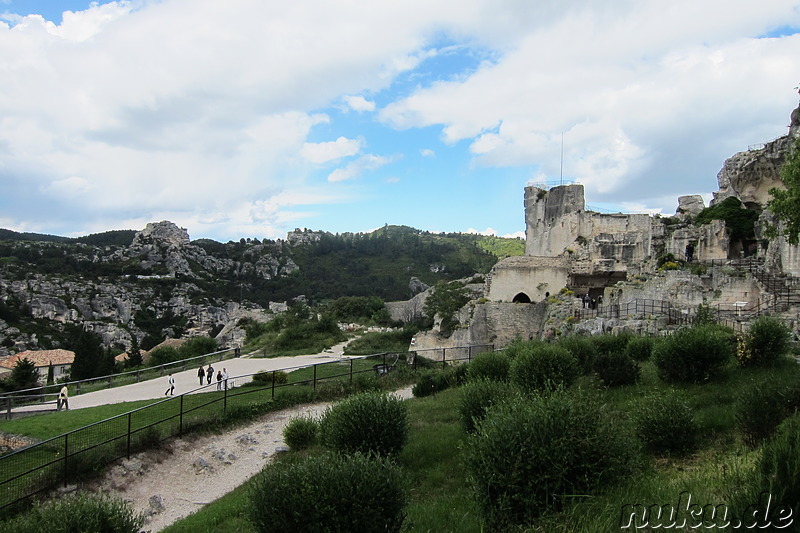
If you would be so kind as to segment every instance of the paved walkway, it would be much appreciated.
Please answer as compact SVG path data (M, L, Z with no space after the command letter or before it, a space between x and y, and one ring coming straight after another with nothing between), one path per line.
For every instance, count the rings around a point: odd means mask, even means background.
M235 387L251 380L251 375L261 371L267 371L309 366L317 363L346 360L351 358L343 355L344 342L320 354L269 358L254 358L249 355L211 363L215 371L226 369L230 379ZM128 385L86 393L69 397L70 410L131 401L151 399L155 400L165 398L165 392L169 387L167 375L161 377ZM217 390L216 377L210 386L201 387L197 373L199 366L185 371L174 373L175 383L175 394L208 392ZM55 411L55 401L42 404L31 405L12 409L12 412Z

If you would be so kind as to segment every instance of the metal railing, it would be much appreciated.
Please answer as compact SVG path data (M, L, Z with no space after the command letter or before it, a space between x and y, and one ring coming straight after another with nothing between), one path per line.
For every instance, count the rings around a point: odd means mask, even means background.
M217 362L236 357L239 352L234 349L227 349L151 367L145 367L120 373L85 379L46 385L0 394L0 409L4 410L6 419L10 419L13 408L25 405L48 403L55 403L62 386L66 385L71 388L70 393L77 395L88 392L136 383L163 376L167 373L184 371L190 367L212 361Z
M417 365L417 361L416 356L420 356L426 359L441 365L444 369L448 364L466 362L470 362L472 358L481 353L494 350L494 344L483 344L479 345L461 346L452 347L423 349L414 350L409 352L410 363L416 371Z
M383 353L364 356L356 356L338 361L329 361L231 377L227 382L241 385L243 381L266 373L269 378L256 380L247 386L227 387L217 393L214 383L63 434L0 456L0 509L6 508L62 484L66 485L87 472L97 471L114 461L173 437L180 437L196 427L207 427L209 423L221 419L233 406L247 406L259 401L275 400L277 390L307 385L316 391L321 381L346 378L352 383L354 376L364 373L382 375L389 371L401 357L401 353ZM441 364L471 359L483 347L468 346L418 351L427 354L442 351ZM291 383L279 383L276 377L278 373L312 367L311 378ZM354 369L354 360L374 359L377 363L365 369ZM422 363L414 357L407 361L414 369Z
M693 316L686 310L676 308L668 301L649 299L637 299L623 303L603 304L593 308L575 309L573 315L576 319L603 318L625 318L641 316L654 315L666 317L669 325L678 325L691 323Z

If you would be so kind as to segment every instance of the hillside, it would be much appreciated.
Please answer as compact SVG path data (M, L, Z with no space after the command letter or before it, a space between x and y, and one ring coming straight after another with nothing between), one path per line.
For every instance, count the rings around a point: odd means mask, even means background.
M522 254L524 241L463 234L434 234L402 226L387 226L366 234L335 234L307 230L290 232L285 240L244 239L222 243L206 239L191 241L186 231L167 221L148 225L143 231L119 230L72 238L0 230L0 355L12 354L22 350L67 347L69 325L80 325L101 335L106 346L129 346L131 335L137 335L145 348L166 336L182 336L190 333L215 334L231 329L238 319L302 296L312 304L345 296L377 296L385 301L404 300L440 280L451 280L488 272L500 257L491 252Z

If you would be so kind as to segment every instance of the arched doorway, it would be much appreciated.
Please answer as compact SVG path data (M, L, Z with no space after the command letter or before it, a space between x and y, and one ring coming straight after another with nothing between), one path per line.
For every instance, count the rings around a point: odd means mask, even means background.
M514 296L512 300L513 303L531 303L531 300L529 296L523 292L521 292Z

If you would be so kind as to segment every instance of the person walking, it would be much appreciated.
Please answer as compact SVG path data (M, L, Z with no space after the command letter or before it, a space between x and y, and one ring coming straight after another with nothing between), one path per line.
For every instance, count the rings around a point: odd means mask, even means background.
M69 410L68 399L68 390L65 384L61 389L58 396L57 401L57 411L60 411L63 407L65 410Z
M213 367L210 363L206 373L207 379L207 385L210 385L214 376L214 371Z
M174 395L175 384L175 380L172 374L173 373L170 373L168 379L169 388L165 391L165 396L170 396Z
M227 390L228 388L228 378L229 376L227 372L226 368L223 368L222 375L222 377L224 385L224 389Z
M199 381L200 386L203 386L205 381L206 373L202 365L199 368L197 375L198 375Z
M218 370L216 378L217 380L217 391L222 390L222 372Z

